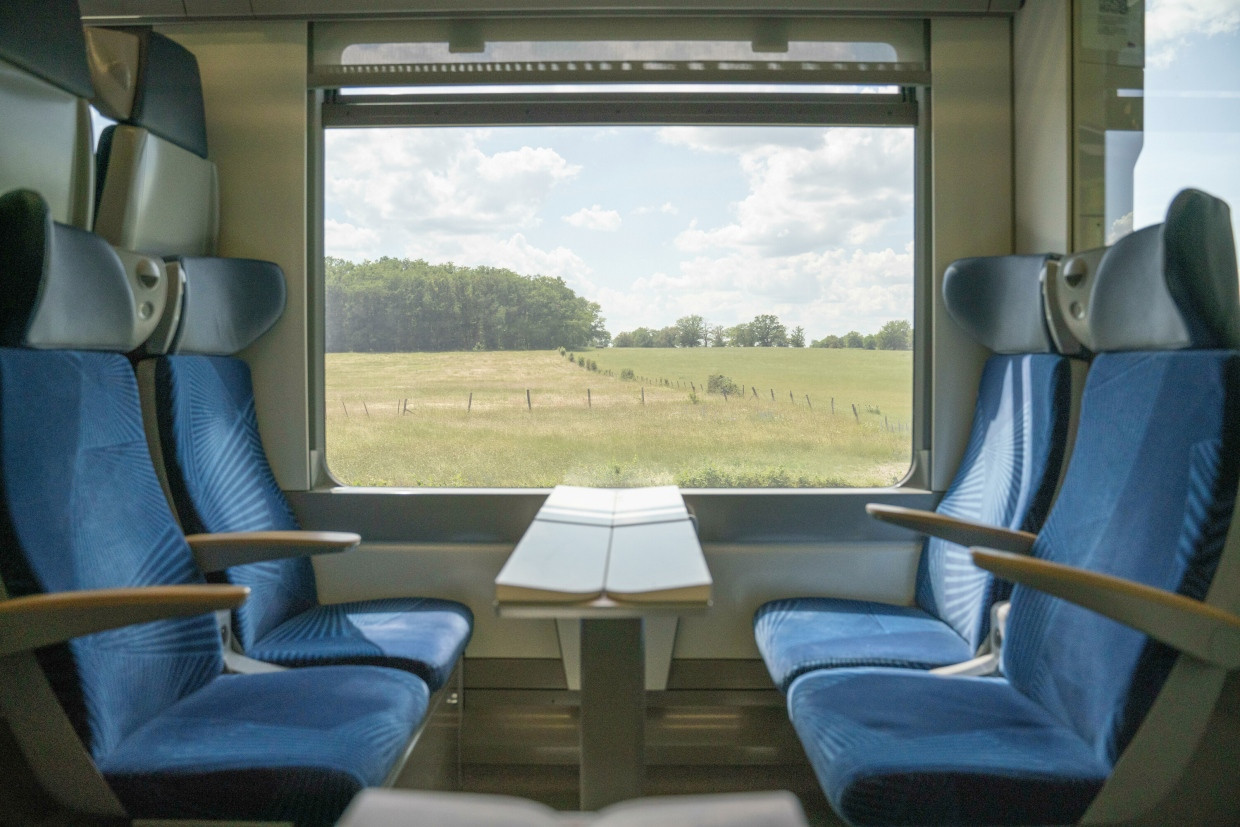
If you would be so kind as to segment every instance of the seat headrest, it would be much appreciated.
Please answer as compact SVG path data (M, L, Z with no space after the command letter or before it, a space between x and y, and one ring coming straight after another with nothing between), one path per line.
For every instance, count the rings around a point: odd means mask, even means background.
M157 259L112 249L101 237L53 221L46 201L32 190L15 190L0 197L0 327L0 345L46 349L77 349L128 352L149 336L164 308L164 269Z
M994 352L1007 354L1052 352L1054 348L1043 316L1040 279L1046 264L1057 257L1047 254L980 257L961 259L949 265L944 274L943 297L949 313L974 339Z
M1173 199L1164 222L1126 235L1110 247L1084 251L1068 258L1055 278L1051 308L1076 339L1094 352L1141 350L1208 349L1240 349L1240 290L1228 204L1201 191L1186 189Z
M204 257L183 257L178 260L185 282L180 327L173 349L177 354L230 355L244 349L273 326L284 310L286 298L285 276L278 265L266 261Z
M207 158L207 141L201 80L197 60L187 49L163 35L148 29L106 29L88 28L86 35L90 57L89 66L95 89L92 101L103 114L116 121L144 128L153 134L203 158Z
M19 67L78 97L89 99L92 95L91 77L87 64L78 0L43 0L39 2L4 0L0 5L0 59Z

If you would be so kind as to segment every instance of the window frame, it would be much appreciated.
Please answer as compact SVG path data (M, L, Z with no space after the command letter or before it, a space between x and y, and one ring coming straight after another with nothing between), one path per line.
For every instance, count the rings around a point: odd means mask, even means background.
M685 489L686 499L700 515L703 540L740 537L793 539L839 533L838 508L814 508L823 496L890 501L918 500L915 507L925 507L930 478L931 323L933 280L928 269L930 228L929 88L905 85L896 93L756 92L742 89L725 91L611 92L427 92L392 95L357 94L331 89L311 89L308 95L310 196L309 222L310 322L311 497L325 489L354 503L343 508L371 510L364 504L371 495L414 496L400 512L419 515L418 521L400 519L400 533L426 541L475 542L516 542L551 489L356 487L343 485L332 476L326 461L324 212L325 136L327 128L416 126L685 124L742 125L907 126L914 129L914 224L912 420L909 471L893 487L874 489L828 488L784 489L773 488Z

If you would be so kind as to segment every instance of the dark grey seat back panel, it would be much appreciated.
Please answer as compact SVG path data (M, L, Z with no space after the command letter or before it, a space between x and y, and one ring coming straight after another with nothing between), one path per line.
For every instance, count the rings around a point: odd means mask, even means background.
M950 264L944 274L943 295L946 306L953 319L977 341L996 353L1011 354L1056 352L1042 309L1042 297L1039 277L1051 255L1026 255L1022 256L992 256L961 259Z

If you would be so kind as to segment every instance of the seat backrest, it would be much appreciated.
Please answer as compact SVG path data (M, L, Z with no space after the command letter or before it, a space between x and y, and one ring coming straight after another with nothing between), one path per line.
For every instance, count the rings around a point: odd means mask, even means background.
M86 29L96 108L118 123L101 136L98 159L98 199L93 230L115 246L163 256L184 255L201 256L215 253L218 230L218 182L215 164L208 159L204 105L197 63L191 52L165 36L149 30Z
M1215 571L1232 516L1240 463L1240 347L1236 262L1228 206L1204 193L1187 190L1175 198L1164 223L1135 232L1108 249L1085 284L1077 285L1077 338L1096 355L1086 381L1075 448L1056 503L1033 548L1038 557L1122 577L1198 599L1204 597ZM1105 762L1112 765L1138 728L1174 663L1175 651L1115 621L1020 585L1014 591L1003 656L1005 674L1014 686L1075 730Z
M260 439L249 367L234 356L274 325L285 307L285 281L278 266L262 261L214 258L218 205L214 165L205 159L207 152L203 97L196 59L187 49L151 30L86 30L99 106L122 123L101 151L102 185L96 230L110 241L167 257L170 275L183 283L183 295L169 298L180 305L164 317L175 321L144 346L144 354L159 357L138 363L138 383L150 421L153 412L157 433L148 434L169 495L186 533L295 529L298 525L269 467ZM246 649L279 623L318 604L312 562L302 557L234 567L225 574L230 582L251 586L251 597L234 614L234 633Z
M171 354L141 361L138 368L139 383L158 424L158 444L173 503L186 533L296 529L298 524L273 475L262 447L248 365L231 354L248 346L275 323L285 308L285 278L277 265L252 259L184 258L178 262L186 281L180 323ZM275 626L318 603L312 563L304 556L230 568L225 575L231 583L251 586L251 597L235 613L235 631L242 646L248 648Z
M0 575L12 595L85 589L203 582L160 489L147 447L132 368L123 354L151 333L155 320L141 310L142 298L135 296L125 263L105 242L89 233L53 222L47 202L31 191L16 191L0 196L0 280L4 285L0 316ZM218 675L222 668L219 635L211 615L130 626L81 638L43 652L41 660L61 703L96 760L100 760L137 726Z
M969 258L955 262L945 271L943 293L950 314L971 336L994 352L984 366L968 443L954 479L935 511L943 514L1015 530L1036 532L1047 514L1063 461L1071 406L1071 373L1066 359L1055 353L1042 313L1040 280L1050 255ZM951 625L976 650L988 632L990 605L1007 596L1008 585L973 565L967 548L945 540L928 537L917 575L917 604Z
M0 3L0 126L0 194L23 187L40 193L50 203L54 220L89 229L93 197L93 151L89 110L86 100L93 94L86 62L77 3L60 1L40 4L38 15L31 15L26 3Z

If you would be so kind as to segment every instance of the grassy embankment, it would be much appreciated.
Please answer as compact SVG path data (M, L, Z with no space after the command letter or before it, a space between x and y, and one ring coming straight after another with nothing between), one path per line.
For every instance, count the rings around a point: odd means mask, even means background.
M326 368L327 456L334 475L343 483L361 485L547 487L559 483L604 486L678 484L687 487L782 486L871 486L892 484L905 474L910 459L911 356L909 352L807 349L605 349L581 353L598 364L598 372L586 370L554 351L373 354L328 354ZM704 392L708 374L723 373L745 388L745 399ZM635 382L618 379L625 367L635 372Z

